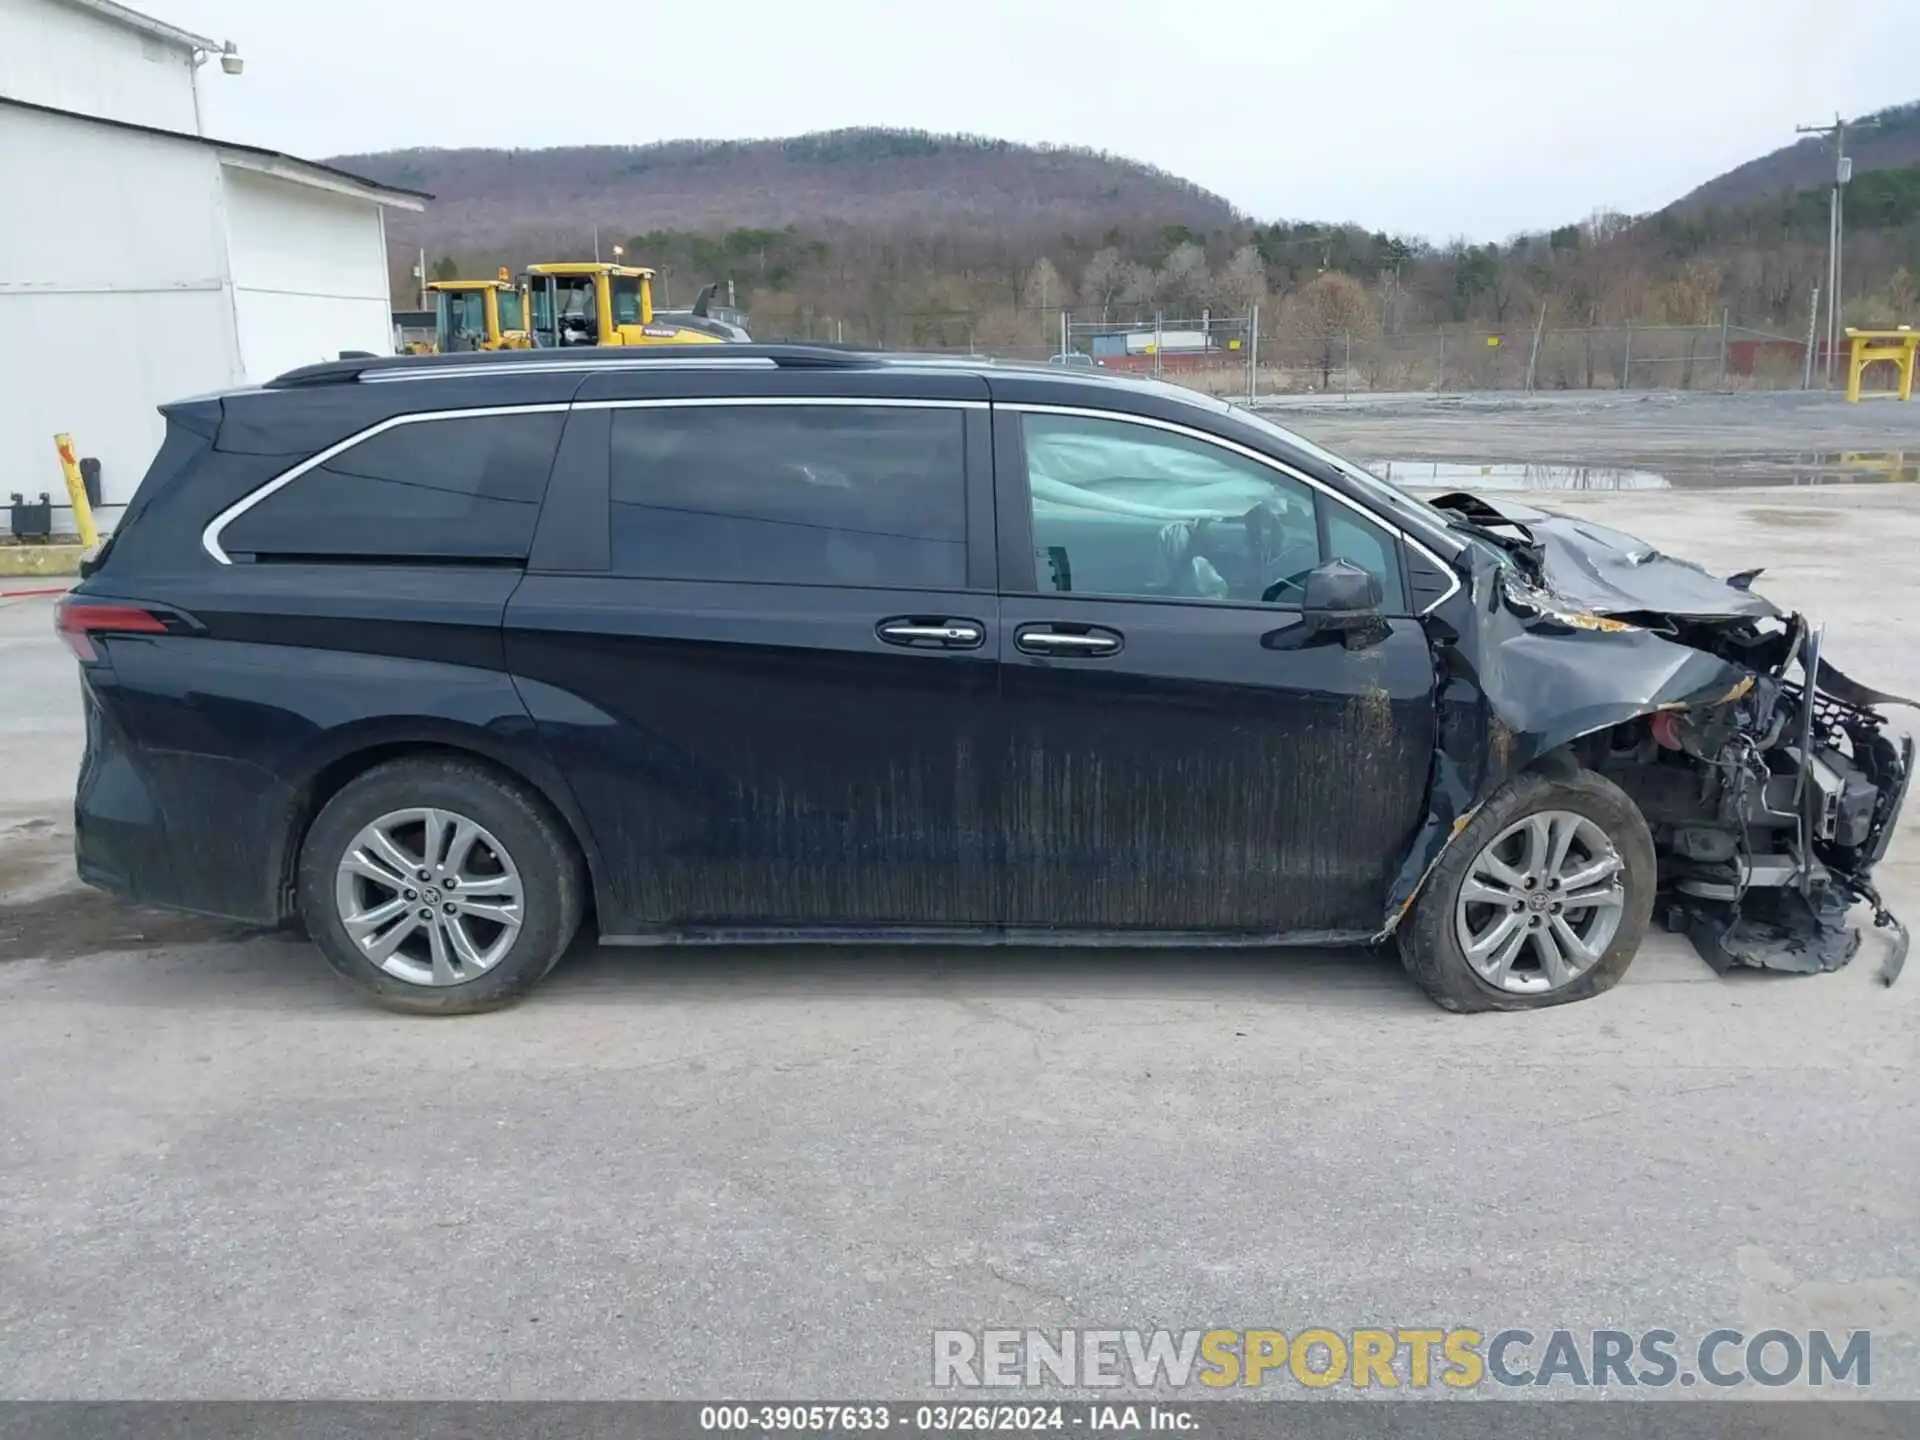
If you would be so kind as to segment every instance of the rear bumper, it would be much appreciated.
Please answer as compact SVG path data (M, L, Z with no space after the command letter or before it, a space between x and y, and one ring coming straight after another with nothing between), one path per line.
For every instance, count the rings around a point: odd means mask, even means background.
M273 925L283 919L280 882L293 797L285 784L251 767L219 757L145 750L110 718L87 689L87 746L77 784L74 810L76 871L85 884L147 905L189 911L254 924Z
M138 748L103 714L88 688L85 693L87 744L76 786L74 814L75 860L79 878L86 884L126 898L164 905L176 889L163 812L140 762Z

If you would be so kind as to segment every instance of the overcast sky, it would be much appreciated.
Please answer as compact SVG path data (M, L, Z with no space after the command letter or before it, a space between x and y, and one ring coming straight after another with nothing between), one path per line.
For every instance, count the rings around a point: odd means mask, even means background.
M1908 0L1052 0L627 0L547 6L502 0L410 5L401 0L131 0L172 24L239 44L248 64L238 80L209 67L202 79L207 133L317 156L419 145L521 146L774 136L857 124L965 131L1022 141L1084 144L1153 163L1216 191L1255 217L1338 220L1438 238L1492 239L1582 218L1594 209L1653 210L1715 174L1791 139L1794 125L1920 99L1920 5Z

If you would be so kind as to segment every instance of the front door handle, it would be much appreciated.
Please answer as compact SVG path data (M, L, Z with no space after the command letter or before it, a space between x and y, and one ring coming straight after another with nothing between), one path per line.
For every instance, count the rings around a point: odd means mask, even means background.
M1063 657L1097 658L1120 653L1123 638L1116 632L1096 627L1039 624L1020 627L1015 634L1015 647L1027 654Z
M876 628L877 636L886 643L915 648L978 649L984 640L985 628L981 623L970 619L927 617L903 617L882 621Z

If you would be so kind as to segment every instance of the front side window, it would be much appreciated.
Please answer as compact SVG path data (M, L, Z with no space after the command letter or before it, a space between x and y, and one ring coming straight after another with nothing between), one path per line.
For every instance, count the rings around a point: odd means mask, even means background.
M1323 544L1317 493L1302 481L1216 445L1167 431L1117 420L1029 413L1023 420L1038 587L1043 590L1124 597L1193 599L1299 605L1307 574L1324 559L1337 555L1380 575L1387 610L1405 608L1393 537L1337 502L1326 501L1327 525Z
M230 522L219 539L227 553L265 558L332 558L514 561L527 556L565 415L545 413L443 418L401 424L372 435L303 474Z
M502 331L518 331L524 328L522 309L522 292L514 290L503 290L498 293L498 307L499 323Z
M966 583L964 416L952 409L871 406L742 406L624 408L613 413L610 488L611 563L615 574L638 577L866 587L956 589Z

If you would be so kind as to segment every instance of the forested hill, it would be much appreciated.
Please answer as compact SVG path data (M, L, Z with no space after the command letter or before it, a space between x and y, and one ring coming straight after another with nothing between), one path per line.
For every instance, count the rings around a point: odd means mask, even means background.
M854 129L759 141L695 141L541 150L411 150L336 157L341 167L436 195L423 213L390 215L392 290L398 304L412 301L415 246L438 277L485 275L537 261L613 255L657 268L664 302L686 304L705 282L731 281L758 335L1042 353L1056 344L1063 307L1089 321L1128 323L1263 309L1263 325L1305 337L1466 326L1743 325L1790 335L1803 333L1812 289L1824 283L1830 153L1815 141L1786 148L1737 168L1651 215L1597 212L1531 235L1449 238L1379 233L1358 217L1247 217L1218 195L1152 166L1091 151L913 131ZM1848 194L1844 316L1852 325L1920 321L1920 103L1886 111L1849 143L1857 163Z
M1098 236L1108 230L1183 226L1200 232L1228 227L1239 218L1225 199L1150 165L1080 148L1037 147L983 137L882 129L849 129L779 139L531 149L417 149L335 157L330 163L371 178L431 192L436 198L423 215L397 214L389 220L395 240L454 255L516 250L576 254L597 224L610 237L659 230L717 234L742 229L852 230L870 234L908 231L965 241L987 237L1011 244L1051 241L1063 232Z
M1732 169L1696 188L1668 208L1687 215L1709 207L1742 208L1796 189L1830 187L1835 171L1831 145L1821 137L1810 135ZM1920 167L1920 101L1880 111L1865 118L1876 123L1848 132L1847 151L1853 158L1856 177L1878 170Z

